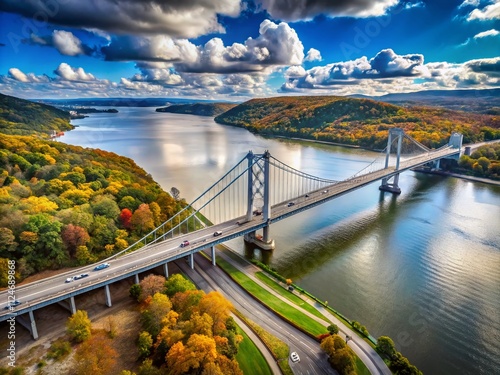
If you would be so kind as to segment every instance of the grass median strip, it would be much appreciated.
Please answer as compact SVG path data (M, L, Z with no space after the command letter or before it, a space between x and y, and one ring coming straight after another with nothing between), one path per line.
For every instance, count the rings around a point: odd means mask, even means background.
M272 375L272 371L267 362L260 351L257 347L246 334L242 329L238 327L238 334L243 335L243 340L240 344L238 348L238 352L236 358L244 374Z
M255 276L261 281L278 293L289 300L296 305L325 321L325 324L330 324L327 318L322 315L318 310L294 294L280 286L276 281L272 279L264 273L259 271L255 273Z
M327 332L326 328L327 324L322 325L293 307L277 298L271 293L261 287L242 272L220 257L218 257L217 260L218 265L222 268L239 284L248 292L271 309L305 331L315 336Z

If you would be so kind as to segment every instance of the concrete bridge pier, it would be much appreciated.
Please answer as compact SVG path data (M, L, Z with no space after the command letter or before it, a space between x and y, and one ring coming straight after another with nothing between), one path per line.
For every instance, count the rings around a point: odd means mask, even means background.
M264 250L274 250L275 246L275 242L274 239L269 240L269 226L267 226L263 228L263 236L256 233L256 231L251 232L244 235L244 241L250 244L253 244ZM267 242L266 239L266 233L267 235Z
M189 262L190 268L194 270L194 256L192 252L190 255L189 253Z
M216 264L216 263L215 246L211 246L211 255L212 265L215 266Z
M109 286L109 284L108 284L106 285L105 286L106 303L106 306L111 307L112 305L110 293Z
M140 282L139 278L139 274L135 274L135 284L139 284Z
M73 315L76 311L76 306L74 296L72 296L67 300L59 301L58 304L72 313Z
M19 315L14 317L15 321L28 330L32 336L34 340L37 340L39 336L38 335L35 318L32 309L28 312L30 320L29 323L23 316Z
M164 268L165 278L169 279L168 278L169 276L168 263L167 261L164 265Z

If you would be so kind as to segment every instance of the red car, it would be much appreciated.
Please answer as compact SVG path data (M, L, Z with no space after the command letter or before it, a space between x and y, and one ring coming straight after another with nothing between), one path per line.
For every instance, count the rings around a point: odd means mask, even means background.
M190 243L188 240L184 240L181 244L180 246L181 248L184 247L188 246Z

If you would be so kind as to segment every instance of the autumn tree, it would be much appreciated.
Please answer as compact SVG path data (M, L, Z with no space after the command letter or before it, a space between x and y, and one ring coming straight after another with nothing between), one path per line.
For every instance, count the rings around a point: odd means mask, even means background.
M223 296L219 291L213 291L203 296L198 306L199 310L201 314L206 313L211 316L213 320L213 324L212 329L214 334L218 334L226 329L225 323L228 318L233 307L231 303L226 299Z
M171 299L174 310L180 314L182 320L189 320L193 312L197 307L202 298L205 294L205 292L201 290L188 290L184 292L179 292L175 293Z
M155 228L153 214L150 209L148 204L142 203L133 214L130 220L130 223L133 229L140 235L142 235L154 229Z
M144 327L152 336L156 337L160 331L161 327L161 321L170 310L172 305L169 299L166 295L159 293L155 293L152 297L148 297L144 302L145 306L144 310L142 312L142 319Z
M86 246L90 239L89 235L85 229L77 225L69 224L62 230L61 235L64 244L70 255L73 257L75 256L77 248L81 246Z
M75 369L77 375L86 375L90 374L97 375L106 375L110 373L116 362L116 358L118 357L116 350L112 347L112 343L110 338L103 334L96 334L77 348L75 355Z
M131 224L130 221L132 216L132 212L131 210L127 208L123 208L120 213L119 218L119 220L124 229L129 229L131 228Z
M66 331L69 336L73 340L77 342L82 342L90 338L91 334L91 322L88 316L86 311L82 310L77 310L68 320L66 324Z
M188 340L185 347L181 341L173 345L168 352L166 357L167 365L172 375L179 375L187 372L190 370L194 370L201 371L207 364L215 362L218 355L216 348L216 344L213 338L203 335L193 334Z
M140 302L145 300L148 296L152 296L156 293L160 293L164 291L165 285L165 281L166 281L165 277L158 275L151 274L147 276L142 280L141 280L139 284L141 289L141 292L138 299Z

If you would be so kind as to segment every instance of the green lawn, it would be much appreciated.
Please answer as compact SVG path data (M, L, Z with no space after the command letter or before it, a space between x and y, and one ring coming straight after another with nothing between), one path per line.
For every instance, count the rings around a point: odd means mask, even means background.
M259 280L263 282L274 290L278 293L291 301L291 302L307 311L324 320L326 324L330 324L327 318L322 315L318 310L308 303L303 300L299 297L285 289L281 286L274 280L268 277L265 273L261 272L257 272L255 275Z
M245 332L238 327L238 334L242 335L244 339L240 344L238 350L236 357L241 369L245 375L272 375L272 372L267 362L264 357L260 351L250 338L247 336Z
M359 375L371 375L370 371L357 355L356 356L356 374Z
M288 304L280 300L266 290L265 290L243 273L227 262L219 257L217 259L218 265L226 271L238 283L246 290L260 301L267 305L271 309L287 319L305 331L315 336L327 332L326 327L329 324L321 324L312 319Z

